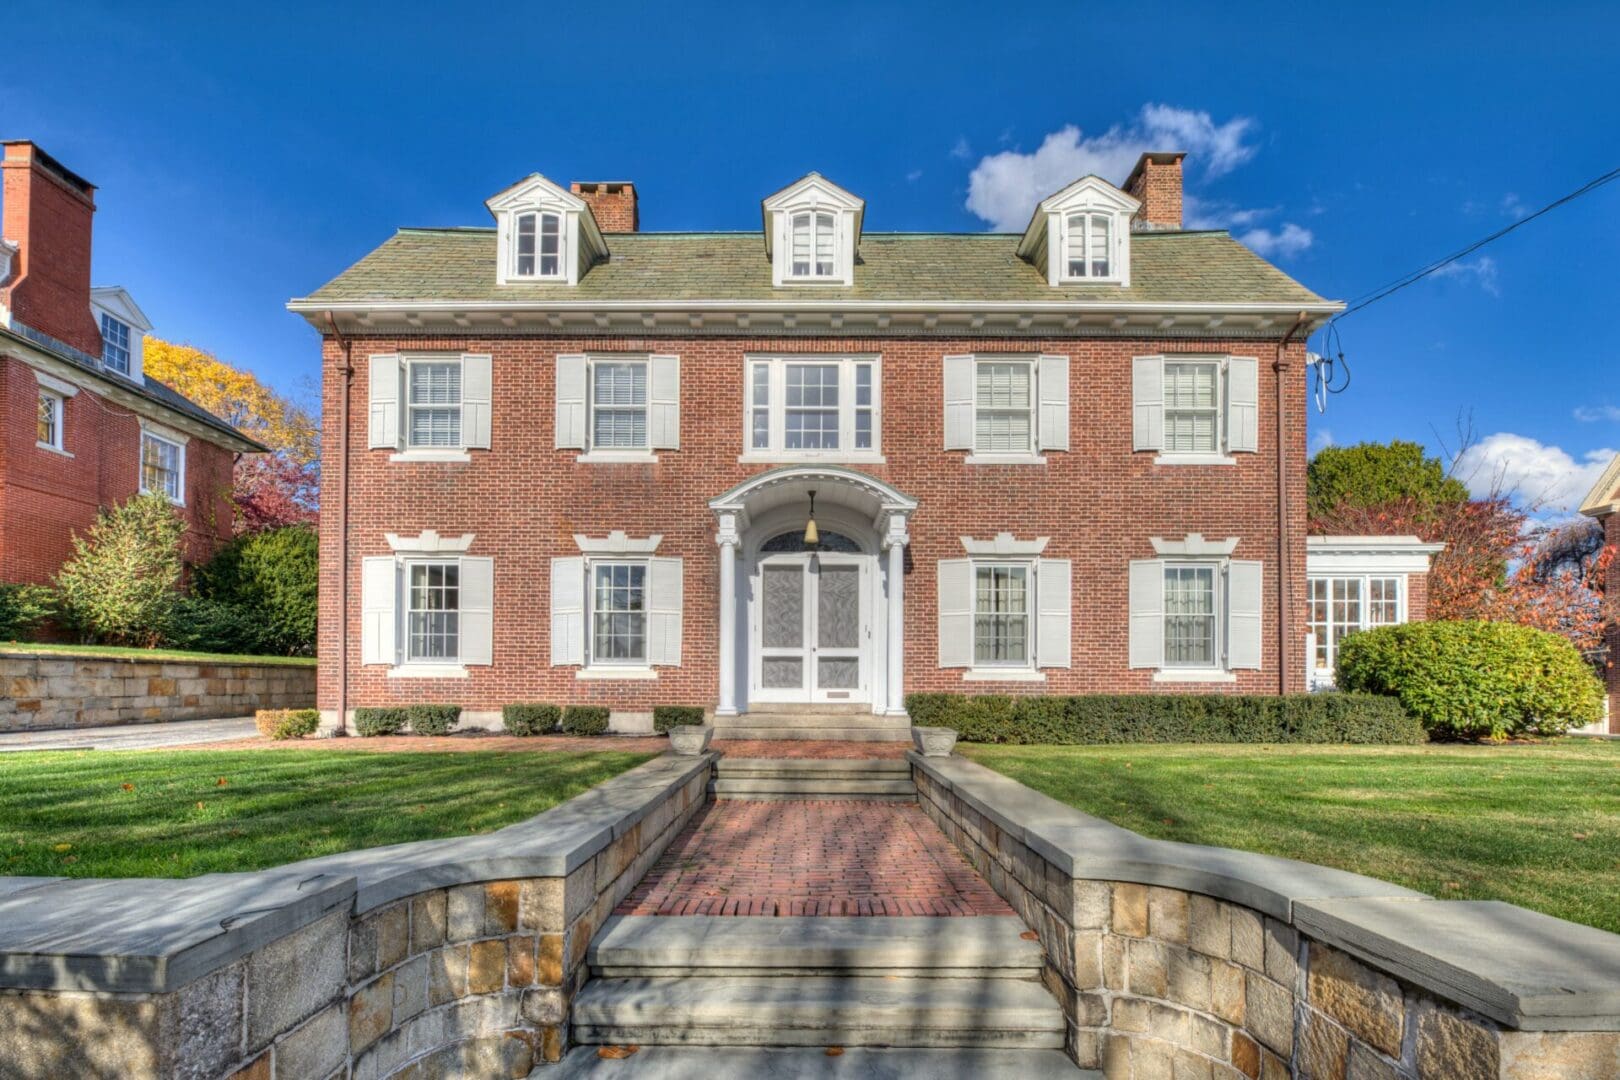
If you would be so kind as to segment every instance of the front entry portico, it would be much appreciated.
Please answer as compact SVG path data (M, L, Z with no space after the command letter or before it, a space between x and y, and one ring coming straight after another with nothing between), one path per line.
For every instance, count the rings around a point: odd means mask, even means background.
M718 715L727 716L776 704L868 704L875 715L904 716L904 549L909 540L907 522L917 503L888 485L855 470L824 466L785 466L760 474L709 503L717 515L720 564L720 617ZM820 539L813 545L803 540L813 490Z

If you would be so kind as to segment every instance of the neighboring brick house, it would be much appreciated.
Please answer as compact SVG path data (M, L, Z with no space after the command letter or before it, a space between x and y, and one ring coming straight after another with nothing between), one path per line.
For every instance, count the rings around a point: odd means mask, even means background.
M1121 187L1087 176L1043 201L1023 235L863 232L864 202L814 172L764 200L761 232L640 233L636 189L627 183L557 186L536 173L487 201L496 228L403 229L330 283L289 305L323 334L324 494L335 527L323 529L320 696L324 710L416 701L458 702L486 720L505 702L603 702L629 722L659 703L697 703L730 714L843 704L903 722L906 692L1289 691L1307 688L1305 336L1342 306L1317 296L1223 232L1181 228L1181 154L1148 154Z
M1312 689L1333 687L1338 646L1348 635L1374 627L1426 620L1428 600L1428 576L1432 558L1446 547L1443 543L1425 543L1415 536L1351 536L1317 535L1306 540L1308 682Z
M1604 596L1606 665L1608 690L1608 733L1620 735L1620 557L1610 562ZM1607 468L1583 503L1580 512L1603 523L1607 543L1620 550L1620 454Z
M142 371L142 335L151 325L125 289L91 287L91 244L95 189L28 141L3 142L0 232L0 582L46 583L72 553L71 537L92 525L99 509L123 501L143 490L163 490L182 508L188 523L186 559L200 562L232 534L231 486L235 455L264 448Z

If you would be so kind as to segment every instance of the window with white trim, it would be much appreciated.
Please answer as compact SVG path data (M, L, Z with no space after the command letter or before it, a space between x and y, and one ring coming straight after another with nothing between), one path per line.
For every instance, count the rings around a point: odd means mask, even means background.
M590 576L590 650L586 660L587 666L646 666L648 661L647 642L647 565L646 561L594 560L588 563Z
M803 211L791 215L790 222L791 253L790 276L797 278L831 278L836 276L836 230L834 214L825 212Z
M1222 656L1219 639L1220 609L1219 569L1214 563L1168 563L1164 569L1164 668L1214 668L1220 666Z
M1112 242L1114 215L1110 213L1095 213L1081 212L1067 215L1065 222L1065 276L1070 279L1104 279L1113 277Z
M1008 667L1027 668L1032 665L1033 655L1030 614L1030 566L1027 562L1007 563L974 563L974 668Z
M142 431L140 491L144 493L162 493L175 503L183 503L184 445L157 435L149 431Z
M64 450L64 399L59 395L42 389L39 393L36 435L38 445L57 450Z
M527 212L516 215L512 248L513 254L512 276L519 278L558 278L563 276L562 218L559 214L548 212Z
M844 357L774 357L748 360L746 440L747 452L758 455L779 454L789 456L877 455L879 443L879 370L875 359Z
M1035 451L1035 363L1031 360L1007 359L982 359L976 362L975 377L974 451L983 454L1029 454Z
M106 367L126 375L130 374L131 352L131 329L129 325L102 311L100 319L103 344L103 362Z
M650 447L648 424L648 364L646 360L594 359L590 362L591 378L590 405L590 449L615 450L646 450Z
M1211 454L1219 452L1221 446L1220 363L1215 361L1167 361L1164 366L1164 449L1166 453Z
M1259 364L1253 357L1174 353L1133 358L1133 450L1158 452L1160 464L1232 464L1231 455L1259 451Z
M456 663L460 656L460 564L450 560L406 561L406 662Z
M406 421L407 447L413 449L460 449L462 444L462 361L451 358L411 359L406 362L407 414Z
M1330 577L1312 577L1308 583L1309 611L1308 628L1315 638L1314 664L1318 670L1331 671L1335 668L1338 648L1347 638L1362 630L1404 622L1402 587L1404 579L1398 576L1337 575Z

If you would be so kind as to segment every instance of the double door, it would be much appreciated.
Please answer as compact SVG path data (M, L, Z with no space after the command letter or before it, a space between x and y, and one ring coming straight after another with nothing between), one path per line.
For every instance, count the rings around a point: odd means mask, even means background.
M870 701L870 607L871 555L804 553L765 556L759 562L750 622L753 661L751 698L756 701L822 703Z

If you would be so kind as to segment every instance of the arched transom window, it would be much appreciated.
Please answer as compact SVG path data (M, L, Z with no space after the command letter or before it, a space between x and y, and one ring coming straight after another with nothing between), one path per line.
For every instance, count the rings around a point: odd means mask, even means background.
M780 534L765 542L760 551L764 554L815 552L836 553L860 553L862 549L853 539L830 530L820 530L818 544L810 545L805 543L802 530Z
M516 215L513 276L521 278L555 278L563 276L561 219L559 214L547 212L529 212Z
M791 245L791 276L807 278L829 278L835 276L835 221L833 213L804 211L792 214L790 221Z
M1114 276L1113 272L1111 248L1113 220L1111 215L1102 213L1074 213L1067 216L1065 242L1066 276L1070 278L1109 278Z

